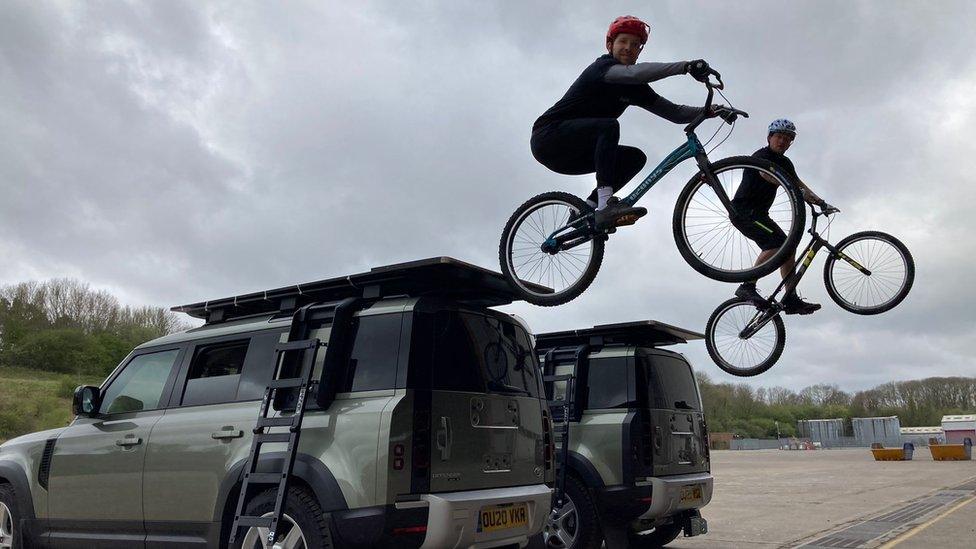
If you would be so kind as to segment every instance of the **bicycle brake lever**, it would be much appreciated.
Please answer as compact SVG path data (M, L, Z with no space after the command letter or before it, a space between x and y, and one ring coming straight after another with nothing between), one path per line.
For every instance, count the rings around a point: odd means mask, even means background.
M715 88L720 90L724 90L724 84L722 80L719 72L715 70L710 68L709 71L711 75L714 75L717 81L717 84L710 82L710 78L708 83Z

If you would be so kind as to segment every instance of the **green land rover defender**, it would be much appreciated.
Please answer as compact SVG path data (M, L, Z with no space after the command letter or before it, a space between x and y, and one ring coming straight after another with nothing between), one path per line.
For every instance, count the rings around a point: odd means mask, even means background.
M173 308L205 321L202 326L147 342L132 351L99 387L78 387L74 402L75 419L67 427L21 436L0 445L0 542L6 547L115 548L258 547L521 547L543 530L550 508L554 463L540 371L527 328L510 316L489 308L510 303L515 296L499 274L444 257L376 268L369 272ZM296 375L311 372L307 385Z
M544 381L554 423L557 468L553 509L543 535L547 548L598 548L605 540L607 548L622 547L648 548L664 546L683 532L687 537L705 533L708 527L699 510L711 500L713 483L710 467L707 433L700 397L691 366L681 354L659 348L704 337L700 334L653 321L641 321L537 335L536 348L542 362Z

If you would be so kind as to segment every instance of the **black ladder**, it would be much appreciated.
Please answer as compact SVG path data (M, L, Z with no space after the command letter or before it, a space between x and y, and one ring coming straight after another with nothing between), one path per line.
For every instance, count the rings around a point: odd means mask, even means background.
M543 378L550 410L561 408L559 439L554 441L558 446L556 461L556 473L552 501L553 513L564 505L566 475L568 467L570 440L570 425L572 421L578 421L580 412L576 404L580 393L576 385L579 376L586 375L587 357L590 350L589 344L574 348L553 349L547 352L544 359L544 373ZM573 372L568 374L555 374L556 365L560 362L564 363L570 359L573 363ZM564 398L560 400L555 399L555 382L567 382Z
M272 546L277 540L278 527L283 515L290 477L294 466L305 409L311 387L311 379L318 351L324 345L317 337L281 343L276 348L276 366L280 367L271 383L266 388L255 427L249 456L245 466L243 479L229 541L232 546L235 542L240 528L256 527L269 529L267 543ZM277 486L274 511L270 517L244 515L246 503L250 498L249 489L256 486L260 487ZM288 443L282 470L275 472L257 472L262 445L271 443ZM288 417L267 417L277 390L297 390L298 394L294 414ZM300 354L300 374L296 377L276 377L284 372L290 353ZM287 432L268 432L273 428L288 427Z

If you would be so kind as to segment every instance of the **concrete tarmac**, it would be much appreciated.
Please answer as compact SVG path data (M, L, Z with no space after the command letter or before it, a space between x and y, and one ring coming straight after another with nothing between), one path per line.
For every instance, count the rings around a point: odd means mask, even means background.
M916 449L914 460L905 462L875 462L868 448L806 451L763 450L751 451L712 451L712 470L715 480L713 499L701 512L709 524L709 533L695 538L678 538L667 547L684 548L796 547L811 543L810 547L877 547L900 539L922 524L942 515L976 493L976 483L961 490L953 490L976 476L976 461L956 462L934 462L926 447ZM931 526L901 542L900 549L909 548L915 537L924 542L927 536L939 536L948 529L947 541L940 541L938 547L976 548L972 532L976 514L975 502L945 516L945 527ZM958 540L954 536L954 530L960 530ZM817 540L828 540L821 546Z

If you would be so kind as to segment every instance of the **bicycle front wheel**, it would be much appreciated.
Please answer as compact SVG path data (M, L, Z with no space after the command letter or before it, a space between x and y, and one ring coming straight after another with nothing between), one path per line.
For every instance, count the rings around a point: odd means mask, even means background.
M565 192L548 192L534 197L523 204L514 212L503 231L499 247L499 259L502 272L516 292L526 301L541 306L553 306L565 303L580 295L593 281L602 263L605 241L598 235L594 238L594 233L587 233L574 240L572 248L547 249L546 243L556 231L566 226L573 219L590 212L591 208L580 198Z
M785 328L782 318L778 314L767 321L751 334L742 333L763 320L764 312L756 307L751 301L734 298L721 304L711 315L706 326L706 345L708 353L716 364L725 372L740 377L749 377L763 373L773 366L781 356L785 345Z
M853 234L840 241L837 246L838 253L827 258L824 269L824 280L828 294L843 309L860 315L871 315L883 313L897 306L908 294L913 284L915 271L914 261L907 247L893 236L878 231L867 231Z
M723 282L741 282L758 279L774 271L793 255L804 229L806 212L801 194L793 181L772 163L751 157L731 157L715 162L711 166L720 188L712 188L703 172L696 174L686 185L679 196L673 215L673 233L678 250L689 265L704 276ZM728 200L734 197L744 177L753 171L777 187L767 216L763 216L761 220L746 219L728 209L719 194L723 193ZM756 262L765 248L777 250L760 264ZM778 239L779 244L768 244Z

